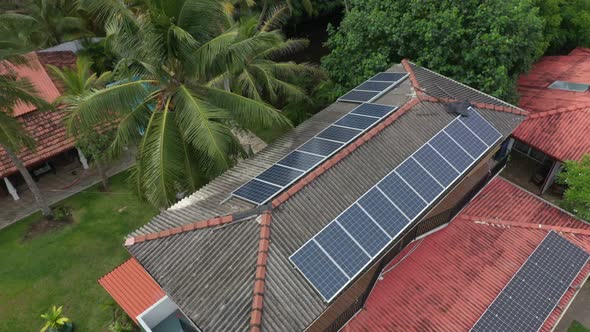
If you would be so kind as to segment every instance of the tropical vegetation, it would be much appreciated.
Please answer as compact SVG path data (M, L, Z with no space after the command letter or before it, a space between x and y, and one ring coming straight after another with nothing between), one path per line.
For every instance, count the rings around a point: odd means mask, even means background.
M39 332L58 332L63 331L66 324L70 323L70 319L64 316L62 312L63 312L63 306L56 307L58 306L53 305L47 312L40 316L45 320L45 323Z
M13 66L33 66L26 57L6 50L1 53L0 64L0 144L20 173L34 196L36 204L42 212L44 216L51 217L53 214L51 209L46 202L37 185L28 170L17 155L24 149L35 150L35 142L17 119L13 115L14 107L19 103L25 103L33 105L40 110L47 110L52 107L39 96L33 84L28 79L18 77Z
M567 185L563 198L561 202L562 207L568 210L583 219L590 221L590 155L586 155L579 161L565 161L565 171L559 174L558 178L558 182Z

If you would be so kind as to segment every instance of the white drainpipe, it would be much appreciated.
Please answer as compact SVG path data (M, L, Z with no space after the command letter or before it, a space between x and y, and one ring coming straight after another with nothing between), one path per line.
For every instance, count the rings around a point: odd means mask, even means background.
M13 198L15 201L20 199L20 198L16 189L13 185L8 178L5 177L4 180L5 183L9 193Z
M76 147L76 151L77 150L80 162L82 163L83 169L87 169L89 168L87 159L80 148Z

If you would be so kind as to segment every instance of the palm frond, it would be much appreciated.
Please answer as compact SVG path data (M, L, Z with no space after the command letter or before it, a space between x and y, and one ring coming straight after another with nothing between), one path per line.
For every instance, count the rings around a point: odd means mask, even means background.
M256 58L274 60L283 58L287 56L292 55L303 50L310 44L308 39L301 38L299 39L289 39L285 41L274 47L268 49L258 54Z
M26 147L33 150L35 146L35 142L24 129L18 120L5 112L0 111L0 145L7 147L13 151L18 152L21 148Z
M282 28L287 22L291 14L291 9L287 6L282 5L278 5L271 8L267 13L262 13L264 14L260 16L263 20L259 26L259 30L264 32L268 32L274 30Z
M177 19L177 25L192 35L200 43L204 43L217 36L229 27L230 22L228 16L225 11L222 1L216 0L185 0Z

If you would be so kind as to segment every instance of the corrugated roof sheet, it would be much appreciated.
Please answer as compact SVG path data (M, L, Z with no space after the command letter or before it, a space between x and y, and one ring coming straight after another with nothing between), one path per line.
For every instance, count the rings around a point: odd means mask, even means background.
M131 318L137 322L136 317L167 294L165 293L139 263L135 258L131 258L103 277L98 281L102 286Z
M26 55L29 62L29 66L11 66L11 68L16 74L18 78L27 78L34 86L37 90L39 96L48 102L52 102L61 95L60 94L56 86L47 73L45 69L41 64L36 53L33 52ZM16 117L36 110L36 107L32 105L18 102L13 111L12 115Z
M546 111L570 106L590 103L590 92L574 92L547 88L550 84L557 80L578 83L590 84L590 49L581 48L577 48L568 55L560 56L545 56L535 63L528 73L519 77L518 84L518 91L520 95L520 101L519 106L533 113Z
M278 140L253 158L243 161L191 196L183 200L130 235L141 242L129 241L128 249L156 279L168 294L199 327L209 331L242 330L247 328L250 317L255 281L257 246L259 242L257 223L251 219L240 222L233 221L218 227L197 229L167 236L168 229L197 221L251 209L253 205L229 196L232 190L267 168L357 105L338 101ZM359 138L354 144L355 150L346 148L347 154L336 162L331 159L320 166L313 180L295 184L289 190L290 198L272 210L272 233L266 266L262 329L270 331L292 331L305 329L327 306L302 276L290 264L288 256L386 174L453 119L441 102L412 99L416 94L408 79L375 102L400 106L408 104L407 110L384 121L385 125L368 139ZM435 79L437 86L464 92L473 101L484 103L488 101L504 106L500 101L429 71L422 71L420 78L422 86ZM506 138L523 119L523 115L499 109L478 109ZM391 71L404 72L403 66L397 65Z
M517 129L513 134L515 138L533 147L558 160L580 160L584 154L590 154L590 103L589 105L578 107L572 107L555 110L536 113L529 116Z
M560 234L590 252L589 225L553 206L497 177L445 228L413 243L402 252L395 261L391 262L376 285L365 306L342 331L466 331L470 329L541 241L550 229L565 232ZM555 324L562 312L590 271L590 264L580 274L547 321L542 330L547 331ZM539 228L539 223L549 228Z

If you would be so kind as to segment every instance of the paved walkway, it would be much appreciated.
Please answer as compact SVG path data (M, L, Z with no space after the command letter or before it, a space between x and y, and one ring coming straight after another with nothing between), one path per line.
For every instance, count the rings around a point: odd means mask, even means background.
M100 178L95 169L91 168L85 171L79 163L74 163L56 170L58 174L49 174L40 177L37 183L45 198L50 205L54 204L87 188L99 182ZM8 226L38 211L38 209L31 193L25 185L18 188L19 192L20 200L14 201L11 196L0 198L0 229ZM131 167L135 161L135 157L130 153L115 163L108 168L107 173L110 176L117 174Z

